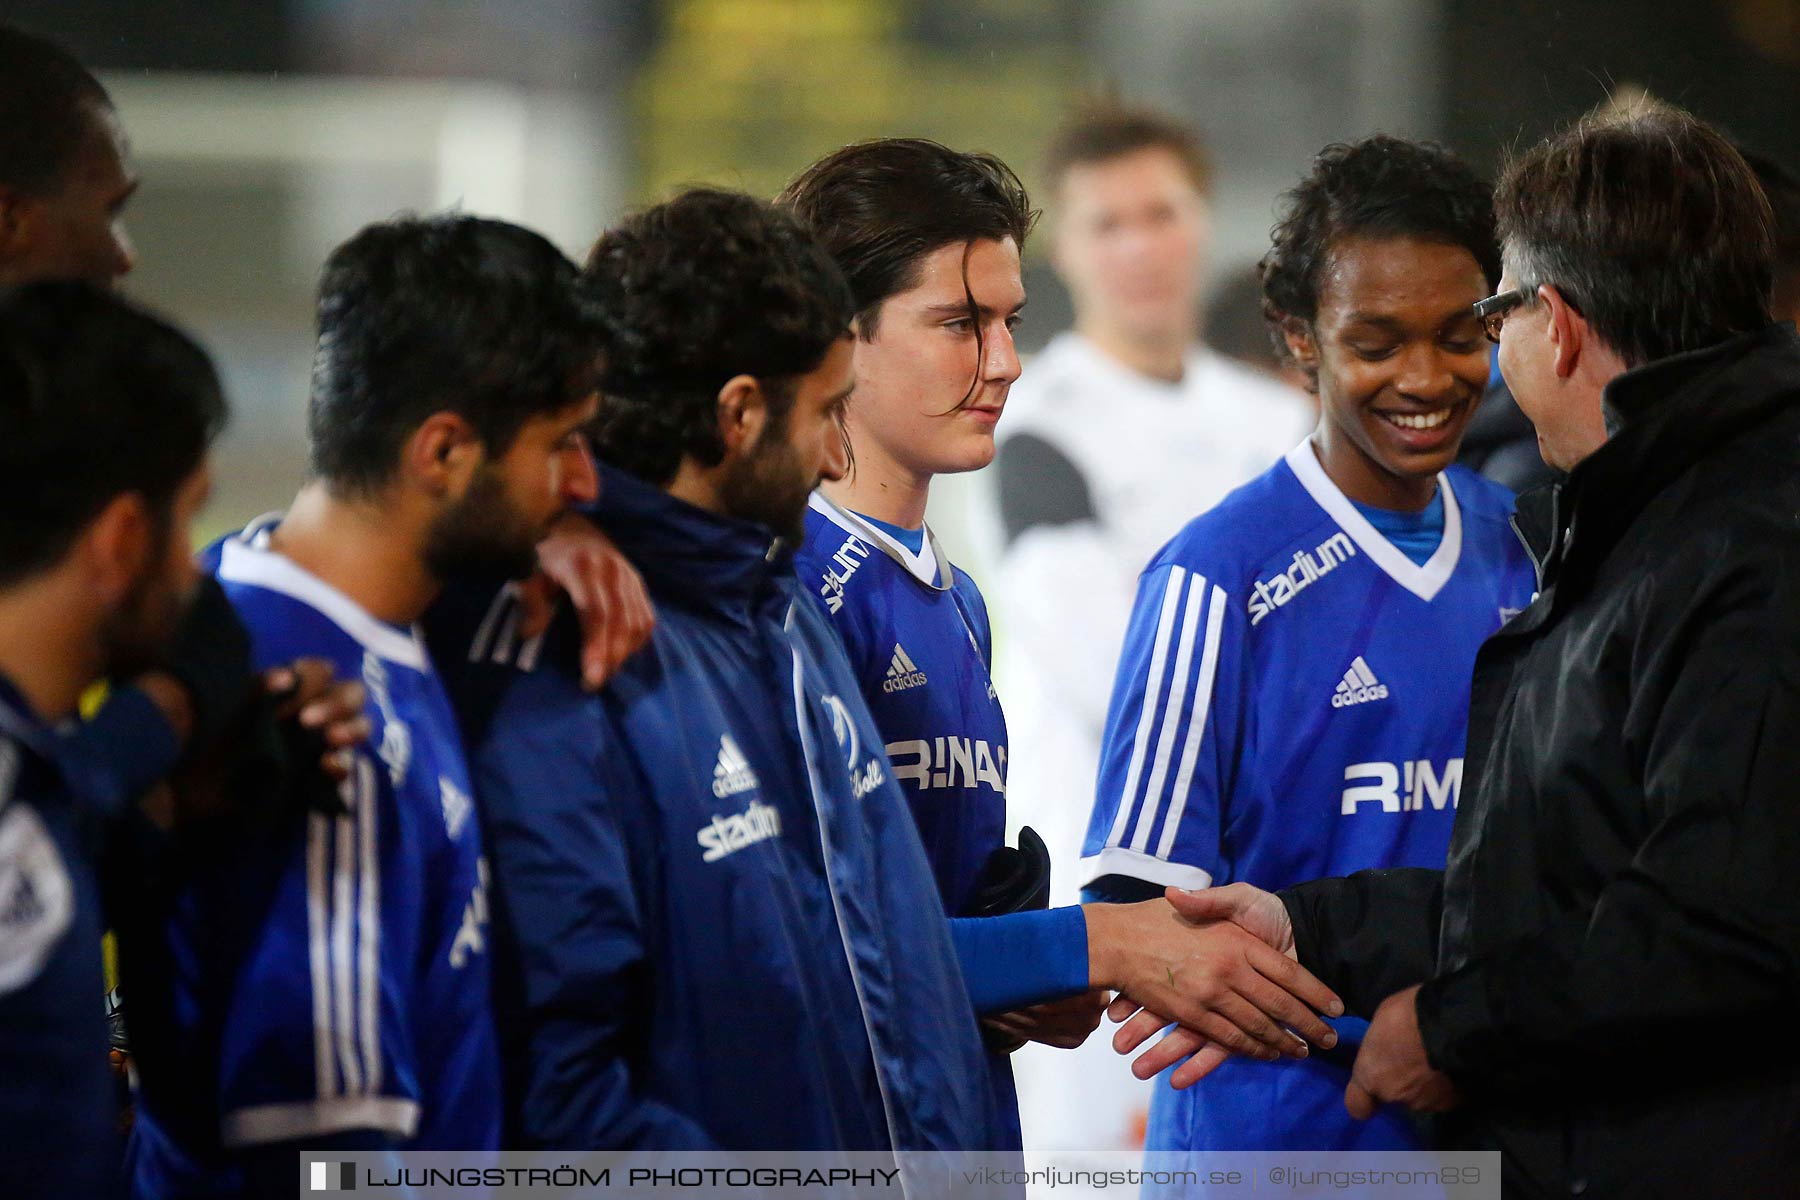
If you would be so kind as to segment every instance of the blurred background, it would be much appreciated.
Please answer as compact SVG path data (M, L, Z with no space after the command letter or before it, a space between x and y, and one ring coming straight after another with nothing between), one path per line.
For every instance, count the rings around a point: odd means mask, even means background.
M1002 155L1044 202L1043 149L1054 127L1073 111L1103 97L1165 108L1200 129L1214 159L1206 336L1219 350L1272 367L1253 267L1265 248L1276 202L1323 145L1380 131L1444 141L1491 175L1508 151L1626 90L1646 89L1723 127L1746 147L1800 166L1800 0L797 0L58 0L8 0L4 17L63 43L102 74L128 131L142 187L126 217L140 256L125 289L198 332L221 362L236 416L215 460L216 493L203 534L208 538L286 503L302 479L314 281L327 252L365 223L404 211L455 208L514 220L541 230L576 258L620 215L685 183L712 182L772 196L802 166L849 140L915 134ZM1096 1067L1019 1067L1029 1146L1103 1148L1140 1144L1146 1091L1095 1038ZM933 488L931 522L948 551L994 598L999 581L973 550L987 495L966 477L941 477ZM1030 308L1019 338L1029 353L1068 325L1073 311L1038 238L1025 249ZM1085 826L1091 765L1060 778L1071 855ZM1001 654L1028 641L1004 603L995 612ZM1054 788L1045 783L1033 821L1056 840ZM1007 702L1017 749L1032 688L1019 686ZM1108 436L1102 408L1090 436Z
M1723 125L1744 143L1791 162L1800 150L1800 0L1024 0L178 0L9 0L7 18L61 41L101 72L129 129L143 186L127 218L141 255L127 290L198 330L221 360L238 414L220 456L214 532L285 503L300 479L313 284L326 251L365 222L404 210L458 207L536 226L578 258L609 221L683 182L719 182L771 195L798 167L846 140L913 133L999 153L1034 183L1043 139L1071 106L1099 94L1170 107L1203 129L1217 163L1212 271L1219 282L1241 275L1263 250L1274 200L1323 144L1380 130L1441 139L1491 171L1504 151L1630 86L1644 87ZM1031 308L1021 337L1031 349L1066 324L1070 309L1038 246L1028 250ZM1221 338L1255 336L1254 296L1241 287L1214 304L1210 322ZM963 491L951 485L934 498L934 524L956 552Z

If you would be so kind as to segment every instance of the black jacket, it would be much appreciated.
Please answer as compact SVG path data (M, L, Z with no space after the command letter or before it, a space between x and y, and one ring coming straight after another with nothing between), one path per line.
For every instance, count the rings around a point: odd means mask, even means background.
M1502 1149L1509 1196L1800 1196L1800 593L1800 336L1784 325L1626 373L1605 392L1612 437L1556 490L1522 500L1517 522L1541 567L1538 600L1483 647L1475 668L1463 798L1445 871L1380 871L1304 885L1285 893L1302 960L1364 1014L1395 990L1425 980L1416 1005L1430 1061L1455 1079L1466 1102L1441 1128L1447 1146Z

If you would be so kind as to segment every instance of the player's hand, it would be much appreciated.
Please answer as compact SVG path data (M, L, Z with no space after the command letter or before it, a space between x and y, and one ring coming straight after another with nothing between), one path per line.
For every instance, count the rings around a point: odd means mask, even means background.
M1337 1016L1344 1010L1339 998L1291 958L1229 921L1196 922L1183 917L1166 899L1125 905L1083 905L1089 924L1090 984L1115 988L1165 1023L1181 1023L1227 1051L1264 1060L1307 1056L1309 1041L1329 1047L1337 1037L1314 1010Z
M519 584L522 637L535 637L550 625L558 595L566 593L577 614L582 630L581 666L583 685L592 691L601 687L633 653L646 644L655 626L655 614L640 574L607 536L583 516L565 513L538 547L539 573Z
M1430 1066L1418 1025L1416 996L1419 989L1416 985L1390 996L1377 1008L1358 1053L1345 1094L1345 1107L1355 1119L1367 1120L1382 1102L1396 1102L1415 1112L1441 1112L1454 1107L1460 1102L1451 1079Z
M1129 1053L1159 1029L1167 1027L1168 1033L1132 1062L1132 1072L1137 1079L1149 1080L1171 1065L1180 1064L1170 1077L1170 1085L1179 1090L1199 1082L1232 1056L1230 1051L1188 1028L1168 1025L1164 1019L1127 1001L1122 1011L1118 1006L1108 1011L1109 1020L1125 1021L1125 1027L1114 1033L1113 1047L1120 1055Z
M1291 923L1284 904L1275 895L1248 884L1240 883L1218 888L1190 890L1169 887L1164 896L1183 916L1196 921L1229 920L1293 960L1295 956ZM1180 1089L1194 1085L1218 1067L1231 1052L1192 1029L1174 1028L1132 1062L1134 1076L1148 1080L1173 1065L1180 1064L1170 1077L1171 1086ZM1108 1010L1109 1019L1123 1026L1113 1034L1113 1047L1119 1054L1130 1054L1170 1024L1162 1015L1142 1008L1128 997L1120 996ZM1326 1047L1334 1043L1321 1040Z
M1125 1024L1113 1035L1113 1047L1119 1054L1128 1054L1161 1029L1168 1028L1167 1034L1134 1060L1131 1068L1136 1079L1149 1080L1172 1065L1179 1064L1168 1080L1177 1091L1199 1082L1230 1057L1231 1052L1190 1029L1178 1026L1170 1027L1165 1019L1126 1000L1124 1004L1109 1009L1109 1019Z
M274 715L279 722L294 722L303 733L316 740L317 764L332 780L341 781L347 776L351 761L349 749L370 739L373 726L366 712L366 691L361 681L335 679L331 661L318 658L302 658L285 667L273 668L263 674L263 689L278 702Z
M982 1024L1005 1041L1021 1043L1029 1041L1064 1049L1072 1049L1081 1046L1097 1027L1111 997L1108 991L1099 989L1066 998L983 1018Z
M1172 887L1165 889L1165 897L1181 915L1192 921L1228 920L1239 926L1274 949L1297 961L1292 926L1285 904L1274 894L1246 883L1236 883L1221 887L1190 890Z
M991 1054L1002 1055L1011 1055L1023 1047L1029 1040L1010 1032L996 1024L997 1017L978 1017L982 1043L985 1050Z

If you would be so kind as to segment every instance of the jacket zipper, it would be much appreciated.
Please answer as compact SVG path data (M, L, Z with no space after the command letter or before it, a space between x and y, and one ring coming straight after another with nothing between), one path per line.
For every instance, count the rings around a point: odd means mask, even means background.
M1520 526L1516 512L1509 516L1509 525L1515 537L1525 551L1533 566L1537 594L1543 591L1544 563L1540 560Z
M899 1165L903 1148L890 1090L886 1066L869 1010L867 998L850 931L840 903L820 776L809 737L803 661L790 607L784 624L792 657L793 700L799 739L819 829L821 851L833 910L865 1029L892 1150ZM903 1199L907 1192L906 1179L903 1171L900 1177Z

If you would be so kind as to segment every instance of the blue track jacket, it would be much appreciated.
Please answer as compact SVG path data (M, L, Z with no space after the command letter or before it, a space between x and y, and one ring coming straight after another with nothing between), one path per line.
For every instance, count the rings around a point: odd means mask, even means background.
M993 1147L983 1051L936 888L911 816L838 639L765 528L708 514L616 470L603 470L604 495L593 516L644 574L659 615L654 638L597 697L578 686L578 628L566 611L540 639L519 640L509 595L448 596L435 612L431 643L465 727L493 872L497 997L511 1087L509 1144L566 1148L931 1150Z

